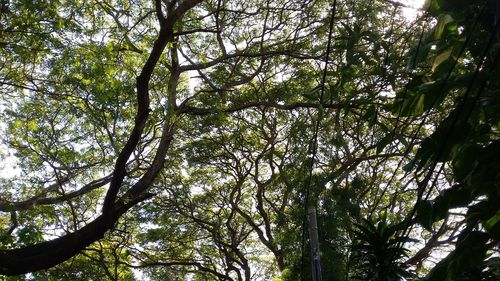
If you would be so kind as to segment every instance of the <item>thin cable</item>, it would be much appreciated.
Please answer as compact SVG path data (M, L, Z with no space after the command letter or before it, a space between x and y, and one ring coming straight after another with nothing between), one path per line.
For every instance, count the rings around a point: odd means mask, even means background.
M337 1L334 0L332 6L330 21L329 26L329 30L326 54L324 70L322 75L320 95L320 101L319 110L314 129L313 138L311 142L312 154L310 159L309 172L308 178L306 184L306 192L303 203L304 207L303 214L302 239L302 268L305 269L305 252L307 221L307 210L309 202L310 193L314 164L317 152L317 143L319 127L323 114L323 107L325 87L327 72L330 56L331 47L334 23L335 18ZM304 269L301 272L301 279L304 280Z
M455 126L458 122L461 114L465 107L466 101L469 97L476 79L479 74L487 56L487 55L493 44L498 26L498 22L495 29L492 33L476 67L475 71L468 86L461 102L459 105L457 110L454 114L452 122L445 135L445 137L427 174L421 183L418 188L417 200L410 213L407 218L407 222L402 234L402 236L408 235L411 230L413 216L415 215L418 204L421 202L425 191L425 187L431 179L439 160L443 154ZM470 110L465 114L464 122L468 120L488 80L487 78L481 85L476 96L475 96ZM436 175L424 199L425 200L429 197L436 184L440 174L444 168L444 164L443 164ZM485 4L476 18L469 35L471 36L479 19L484 13L487 4ZM463 48L464 49L471 37L468 37L464 43ZM495 59L496 62L498 56ZM444 90L444 84L442 88ZM455 65L458 60L457 58Z
M465 51L465 49L468 44L469 43L479 19L483 12L485 5L483 8L478 16L475 20L471 28L471 30L463 44L457 56L444 79L445 80L440 81L441 85L438 91L440 93L445 90L446 85L451 77L452 74L458 62L458 61ZM398 163L397 168L391 177L387 185L388 187L395 178L397 171L404 160L404 157L408 155L411 150L416 139L418 135L429 115L430 114L426 114L416 129L415 129L411 140L402 156L403 157ZM402 106L399 111L398 116L396 121L398 121L402 111ZM436 105L437 100L433 102L432 108ZM403 178L407 176L409 172L407 171L403 177ZM406 95L407 87L406 85L404 95ZM418 49L416 54L418 56ZM422 38L421 36L419 42ZM394 133L393 137L396 135ZM414 61L415 62L415 56Z
M478 63L472 78L471 79L461 102L458 109L454 114L453 120L446 134L445 140L440 148L440 154L435 158L439 159L442 155L441 154L443 153L448 140L453 132L455 126L459 121L462 111L465 110L467 100L473 88L475 80L477 79L480 72L485 62L485 60L491 48L496 37L496 32L499 24L497 23L494 30L492 32L488 42L484 51ZM486 78L481 84L475 96L472 101L470 109L466 113L463 118L463 122L465 122L469 119L472 114L475 107L489 79L490 78ZM437 175L431 186L424 199L427 200L430 195L430 193L435 185L437 180ZM493 68L498 60L499 55L497 54L493 61ZM442 166L440 170L444 169Z

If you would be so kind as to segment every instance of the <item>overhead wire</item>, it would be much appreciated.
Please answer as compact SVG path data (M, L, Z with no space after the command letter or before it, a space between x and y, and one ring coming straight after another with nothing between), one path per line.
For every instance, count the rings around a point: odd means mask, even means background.
M428 170L425 177L419 184L417 194L417 199L405 221L405 225L402 234L403 238L409 234L413 225L412 220L416 213L418 206L424 195L426 187L433 176L436 167L444 151L453 131L453 129L457 123L460 115L471 92L475 81L484 63L484 61L491 47L495 37L495 32L492 32L492 34L477 65L473 75L460 104L458 105L458 109L454 116L450 126L439 148L435 158ZM486 3L474 21L470 31L458 55L445 80L446 83L457 64L459 59L462 55L472 36L479 20L485 11ZM434 178L425 196L424 200L428 199L437 182L438 179L444 168L444 163L443 163ZM484 80L473 102L473 105L470 110L465 116L464 121L468 120L477 101L487 81L488 80ZM443 83L439 92L443 91L445 88L445 83ZM404 243L400 242L397 247L401 248ZM495 29L495 31L498 27L498 23Z
M320 122L323 113L321 106L323 105L326 79L330 52L334 18L335 16L336 0L332 4L332 14L330 22L330 28L324 69L321 83L320 100L320 108L316 122L313 135L313 139L311 143L312 153L309 164L309 173L306 185L307 186L304 201L304 210L302 234L302 263L304 266L305 254L305 245L306 237L305 237L307 221L307 207L309 203L309 199L312 179L312 174L317 152L317 141ZM455 68L459 59L462 55L469 41L475 26L479 17L478 17L474 23L471 33L467 37L453 64L445 77L441 82L441 86L439 92L443 91ZM420 131L429 115L428 111L414 132L411 141L404 153L407 156L411 150L412 145L415 141ZM412 62L412 66L415 67L417 58L425 30L425 26L420 36L414 57ZM396 129L402 115L402 106L398 113L393 131L391 133L391 138L394 139ZM428 175L432 175L438 162L436 162L429 171ZM402 99L405 99L408 89L408 85L406 84ZM391 177L388 186L394 179L397 171L395 171ZM424 180L424 187L428 182L431 177L427 176ZM417 199L417 204L421 197L420 190ZM414 216L414 210L411 211L410 218ZM407 226L403 232L403 236L406 235ZM403 155L403 159L398 164L399 168L404 159ZM435 185L437 176L432 185ZM429 195L431 190L430 189L426 197Z
M457 64L459 59L463 54L470 40L479 18L484 10L485 6L483 8L473 24L471 30L463 44L458 54L444 79L439 83L442 83L438 92L443 92ZM413 144L416 140L419 133L429 116L430 111L428 111L414 131L413 135L409 144L403 154L402 159L398 162L397 167L387 184L388 187L395 178L398 170L405 158L412 149ZM404 228L402 236L408 235L407 231L411 224L411 220L415 213L416 207L422 198L424 192L420 186L417 196L417 201L406 220L407 226ZM420 48L425 30L425 26L421 32L414 57L412 63L412 68L415 67ZM437 159L433 164L423 181L419 185L425 187L434 173L435 168L437 164ZM445 165L442 165L438 172L429 189L424 200L427 200L437 182L437 180ZM395 131L402 115L403 106L401 106L397 115L394 127L391 133L391 138L394 139L396 134ZM472 87L475 78L473 78L464 96L463 101L460 107L463 107ZM451 132L448 132L440 149L438 155L442 154ZM494 37L494 31L484 52L486 55L491 45L492 41ZM406 84L401 100L404 100L407 94L408 88L408 84ZM478 94L475 98L474 105L479 97L481 89L483 89L487 81L484 81ZM475 77L483 63L484 55L476 69ZM471 108L466 118L467 120L473 110ZM458 120L453 120L450 130ZM459 114L458 113L454 116L458 119ZM402 248L402 242L397 246ZM428 10L426 13L426 19L428 16ZM497 56L496 62L500 56ZM404 174L407 175L408 171ZM436 101L434 103L435 106Z
M493 31L492 31L486 46L477 64L473 75L459 106L454 114L453 119L451 125L448 129L446 136L443 143L440 148L440 152L436 158L439 159L444 150L448 140L450 138L455 126L459 121L462 111L465 110L466 104L469 97L472 91L475 82L478 77L480 72L484 65L487 56L493 45L493 43L496 37L496 32L498 29L500 21L497 22ZM470 117L486 85L488 78L486 78L481 84L477 91L477 94L473 98L470 109L464 116L463 121L466 122ZM498 60L498 53L493 60L493 67ZM429 196L431 190L429 190L426 196L425 201ZM432 189L436 183L436 178L431 186Z
M310 159L309 174L307 180L306 187L306 192L303 204L304 204L303 218L302 235L302 267L305 268L305 243L306 239L307 219L307 209L309 201L310 192L312 179L312 174L314 166L314 162L316 158L317 150L317 142L319 127L321 119L323 112L321 108L320 108L316 122L313 135L313 139L311 143L312 149L312 155ZM330 21L330 25L326 56L325 62L325 66L323 72L321 83L320 100L320 107L323 105L326 79L330 53L333 30L333 25L335 16L336 8L336 0L334 0L332 7L332 13ZM414 64L419 51L420 45L424 31L423 29L422 32L417 48L417 49L413 63ZM408 33L412 27L406 30L403 34ZM301 279L304 280L303 270L301 273ZM401 110L398 115L397 120L400 120ZM405 152L409 154L409 151ZM395 131L397 124L394 129ZM398 122L396 120L396 125ZM405 93L406 96L406 90Z
M323 116L323 108L325 88L327 74L332 42L334 23L337 5L337 0L334 0L332 4L330 20L326 54L325 59L325 63L320 84L319 110L314 129L313 138L310 144L311 155L309 163L309 172L306 184L306 189L303 204L304 207L303 212L302 237L302 244L301 248L302 252L302 268L305 268L305 252L306 240L307 218L307 210L309 203L309 199L311 191L312 175L317 152L318 135L320 123ZM301 272L301 279L304 280L304 269Z
M386 185L390 186L396 177L397 171L401 165L404 161L405 157L409 155L409 153L412 149L415 142L421 130L425 124L431 112L429 110L423 117L417 126L413 131L412 137L406 148L400 161L398 161L397 167ZM473 34L473 32L471 31L468 35L457 55L456 59L454 60L445 77L441 82L440 80L441 85L438 91L440 93L444 90L447 85L458 62L458 61L463 54ZM415 67L418 54L419 54L419 50L425 29L422 29L417 47L412 63L412 67ZM399 108L398 114L396 118L396 124L393 129L391 133L393 141L396 134L397 124L402 116L402 112L403 106ZM401 99L403 100L406 98L408 90L408 82L405 86L403 94ZM472 30L475 28L477 21L479 17L477 17L473 25ZM404 179L409 173L409 171L406 171L403 177ZM433 103L432 108L436 105L437 100ZM428 11L426 11L427 16L424 18L427 19L428 17ZM428 7L432 5L432 0Z

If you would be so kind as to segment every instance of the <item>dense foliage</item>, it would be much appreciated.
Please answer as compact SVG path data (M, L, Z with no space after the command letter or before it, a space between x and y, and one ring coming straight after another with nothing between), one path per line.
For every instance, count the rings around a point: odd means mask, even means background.
M311 280L306 206L316 206L323 280L500 280L500 163L496 161L500 154L500 0L429 0L413 19L404 16L405 4L394 1L362 0L322 1L264 0L239 1L213 0L98 0L86 1L62 0L0 1L0 73L2 185L0 192L0 272L2 280L90 280L157 280Z

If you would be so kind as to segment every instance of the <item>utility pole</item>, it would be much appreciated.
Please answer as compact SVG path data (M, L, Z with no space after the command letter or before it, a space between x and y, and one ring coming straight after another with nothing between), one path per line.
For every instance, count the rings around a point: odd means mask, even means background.
M308 222L309 220L308 227L309 237L311 249L312 267L312 281L322 281L321 269L320 258L319 241L318 236L318 230L316 214L316 208L313 206L308 206Z

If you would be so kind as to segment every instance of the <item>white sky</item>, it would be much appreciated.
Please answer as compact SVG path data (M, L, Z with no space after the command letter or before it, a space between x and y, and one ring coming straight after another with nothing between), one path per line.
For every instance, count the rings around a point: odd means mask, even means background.
M419 9L421 9L424 5L425 0L401 0L403 1L398 1L400 2L411 7L412 8L403 8L403 13L408 20L414 19L417 14Z

